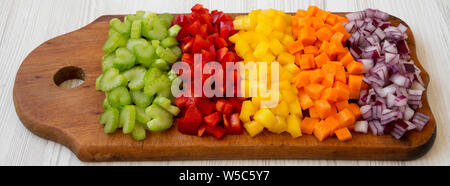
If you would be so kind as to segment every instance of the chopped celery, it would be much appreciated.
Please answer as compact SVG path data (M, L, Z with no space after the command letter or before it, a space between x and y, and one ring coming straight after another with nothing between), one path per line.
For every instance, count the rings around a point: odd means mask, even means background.
M164 74L159 77L151 81L147 84L145 85L144 89L144 93L149 96L153 96L156 94L166 97L170 96L170 91L171 83L167 76L167 75Z
M145 108L143 107L135 106L136 114L136 119L138 122L145 123L149 122L151 118L145 113Z
M127 49L135 53L134 46L139 45L149 46L151 44L146 40L142 38L132 38L134 39L129 39L127 42L127 46L126 44Z
M164 73L158 68L152 67L148 69L144 77L144 83L147 84L151 82L153 80L161 76Z
M167 37L168 33L166 26L164 23L164 21L160 19L155 19L150 23L151 25L151 30L148 30L148 35L150 39L155 40L161 40Z
M103 76L103 74L102 74L96 78L95 89L98 90L102 90L102 86L101 83Z
M170 47L170 48L172 51L177 57L178 60L181 56L182 54L182 53L181 49L177 46L172 46L174 47Z
M167 74L168 74L168 77L171 82L178 77L174 70L170 70Z
M165 130L171 127L172 125L173 120L173 116L168 112L156 104L152 104L152 105L146 108L145 112L151 119L148 123L147 121L147 126L149 130L154 131L156 132Z
M108 96L108 101L112 106L117 107L131 104L131 98L127 88L121 86L114 89L110 92L108 93L107 98Z
M115 32L113 32L111 36L107 39L102 48L103 51L108 54L113 52L118 48L121 41L122 37L119 33Z
M153 64L152 63L151 67L155 67L165 71L168 70L169 70L169 66L165 60L161 59L156 59L158 60L155 60Z
M135 103L135 105L142 107L146 107L152 103L154 97L148 96L147 95L143 93L145 92L138 90L140 91L132 91L134 90L130 91L130 95L132 99L133 103Z
M161 45L166 48L167 48L178 45L177 39L174 37L168 37L166 38L161 41Z
M130 133L133 131L135 124L135 118L136 114L135 107L132 105L125 105L120 112L119 122L122 127L123 133L126 134Z
M117 18L112 18L109 23L110 27L116 31L117 32L124 36L128 36L130 33L131 26L131 22L127 20L123 22L122 22Z
M157 96L154 101L153 103L158 105L163 108L170 113L175 116L180 112L180 109L178 107L171 105L171 100L170 100L167 98L161 96Z
M104 132L107 133L111 133L115 132L118 126L119 120L119 112L116 108L112 107L108 109L101 115L100 120L100 124L106 124L104 128Z
M115 57L113 61L113 66L119 70L122 71L126 70L134 66L136 58L135 57L132 53L131 51L126 48L122 47L123 48L118 48L115 53Z
M141 33L143 37L149 38L149 34L148 33L152 26L151 23L154 21L152 20L158 19L156 14L151 12L145 12L142 19L142 28Z
M133 138L137 141L140 141L146 138L146 131L143 125L143 124L136 122L136 123L133 130L131 134Z
M178 57L179 56L177 56L173 53L171 49L167 48L159 47L157 48L156 49L156 54L164 60L170 64L171 64L177 61Z
M159 47L160 45L160 41L158 40L151 40L151 45L155 48Z
M141 64L146 67L150 67L156 56L154 47L150 45L146 46L142 45L137 45L134 47L136 58L137 58L137 62Z
M143 88L144 86L144 77L147 70L146 71L145 67L139 66L137 66L124 72L123 74L127 79L129 81L128 86L130 89L131 90L139 90Z
M113 60L115 56L115 54L113 53L108 53L110 54L105 54L102 58L102 71L105 72L109 69L113 67Z
M105 72L102 76L100 80L100 84L99 88L104 91L109 91L117 87L121 86L125 86L127 83L127 78L119 73L119 70L118 70L114 68L111 68Z
M141 36L141 30L142 20L137 20L133 21L133 22L131 26L131 29L130 38L140 38Z
M164 20L161 22L163 22L166 28L170 28L169 27L172 22L174 17L173 16L173 15L166 13L161 13L163 14L159 14L158 17L159 19Z
M177 24L173 25L173 26L169 28L168 33L169 31L169 36L172 37L176 37L181 29L182 28L178 25Z
M112 107L109 103L108 100L108 99L106 96L103 102L103 106L102 104L104 110L105 110Z

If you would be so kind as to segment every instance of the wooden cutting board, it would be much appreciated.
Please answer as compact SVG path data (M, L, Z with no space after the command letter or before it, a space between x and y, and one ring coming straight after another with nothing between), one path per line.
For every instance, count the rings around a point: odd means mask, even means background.
M73 151L81 161L111 161L172 160L227 159L314 159L385 160L408 160L420 157L430 149L434 141L436 133L436 124L428 103L426 92L422 98L423 107L420 111L430 116L430 121L421 132L411 131L399 141L388 135L375 137L371 134L353 134L353 140L346 142L340 142L335 138L330 138L320 143L314 136L308 134L294 140L287 132L280 135L270 133L266 131L252 139L248 134L240 135L228 135L222 140L217 140L212 137L201 137L185 135L178 132L175 126L164 132L147 132L147 139L140 142L134 141L130 135L125 135L119 130L113 134L103 134L103 126L98 123L102 110L102 102L105 97L103 92L95 90L95 78L102 73L101 66L101 58L104 54L101 48L107 37L109 20L115 17L123 19L124 15L107 15L100 17L88 25L80 29L46 41L30 53L23 62L16 76L13 94L15 109L22 123L32 132L41 137L61 143ZM409 28L407 33L409 37L407 41L412 53L412 58L421 70L424 82L428 85L429 77L417 59L413 34ZM74 78L81 78L86 81L76 88L61 88L56 85L63 81ZM394 25L401 23L407 26L403 21L395 17L390 18ZM231 14L235 16L240 14Z

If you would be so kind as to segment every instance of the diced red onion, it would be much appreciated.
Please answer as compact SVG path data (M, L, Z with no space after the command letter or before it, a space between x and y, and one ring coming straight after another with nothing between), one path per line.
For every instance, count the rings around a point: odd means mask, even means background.
M416 112L412 120L412 122L415 126L416 124L416 128L418 131L422 131L422 130L426 124L430 119L430 117L429 116L419 112Z
M368 133L368 128L369 126L368 121L364 120L360 120L362 121L358 121L355 123L354 130L356 132L358 132L366 134Z

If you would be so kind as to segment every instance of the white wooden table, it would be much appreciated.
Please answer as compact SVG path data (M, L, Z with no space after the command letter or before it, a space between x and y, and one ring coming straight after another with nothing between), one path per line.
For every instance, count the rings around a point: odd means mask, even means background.
M450 0L376 0L367 1L353 0L284 0L280 1L258 0L241 1L235 0L221 0L199 1L210 10L217 9L227 12L248 12L253 9L273 8L290 12L294 12L298 9L306 9L308 5L313 4L330 11L342 12L362 10L366 8L375 8L385 11L402 19L412 28L415 38L418 57L424 67L430 75L431 79L428 89L429 102L437 122L437 137L433 148L422 158L412 161L346 161L310 160L232 160L210 161L163 161L141 162L81 163L70 150L63 146L36 136L30 132L22 125L15 112L12 99L12 91L16 72L27 54L43 42L56 36L81 28L102 15L109 14L124 14L133 13L137 10L145 10L157 12L183 13L189 12L191 7L198 1L188 0L183 1L171 0L150 1L146 0L135 1L127 0L98 0L94 1L64 0L0 0L0 7L0 165L450 165L450 127L447 123L450 119Z

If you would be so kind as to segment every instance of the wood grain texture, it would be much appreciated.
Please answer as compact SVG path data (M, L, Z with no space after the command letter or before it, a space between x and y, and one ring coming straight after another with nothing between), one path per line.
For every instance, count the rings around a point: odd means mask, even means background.
M360 159L381 160L406 160L418 158L427 152L431 147L434 141L435 129L435 121L425 96L423 98L424 106L420 111L430 115L431 119L422 132L410 132L401 140L396 140L391 135L379 136L354 134L354 138L349 142L340 142L335 138L331 138L323 142L319 142L311 135L306 135L300 138L294 139L288 134L279 135L266 132L253 138L247 135L229 135L219 142L212 137L187 136L179 133L174 126L168 132L152 133L148 132L149 137L141 142L136 142L128 135L124 135L119 131L112 135L104 134L102 130L103 126L98 124L104 97L103 93L95 90L95 78L101 74L101 57L104 53L100 50L107 37L109 22L113 17L123 19L122 15L116 16L102 16L83 28L55 38L45 42L30 53L22 64L17 73L13 92L15 108L20 119L27 128L38 136L58 142L68 147L83 161L165 160L206 159L345 159L356 160ZM56 74L61 69L72 69L65 76L76 75L73 67L83 68L85 82L78 87L70 89L57 87L61 82ZM427 86L429 77L420 64L415 53L415 41L412 33L409 28L407 41L412 53L412 58L423 72L422 77ZM394 25L401 24L408 25L394 16L389 19ZM337 14L343 16L345 12ZM240 14L230 14L235 16Z
M187 12L196 1L113 1L93 1L45 0L43 1L1 1L0 12L4 19L0 20L0 94L0 124L0 165L99 165L99 163L84 163L79 161L70 150L54 142L45 140L34 135L24 128L16 116L12 101L12 89L14 81L14 75L27 54L41 43L56 36L82 27L102 15L132 13L137 10L144 9L157 12L169 12L176 13ZM400 161L344 161L322 160L232 160L200 161L168 161L100 163L100 165L450 165L449 127L446 123L450 118L450 99L447 95L450 90L450 67L448 63L450 59L449 48L450 34L449 17L449 2L436 0L424 1L417 0L409 1L374 0L370 1L349 0L343 1L304 1L286 0L282 1L253 0L249 1L198 1L211 9L220 9L226 12L247 12L252 9L265 8L274 8L286 11L294 11L299 8L306 8L310 3L331 11L355 11L367 8L377 8L397 16L405 20L413 30L416 41L416 49L418 58L423 66L430 74L431 81L428 87L428 99L436 120L438 132L435 144L428 154L417 160L404 162Z

